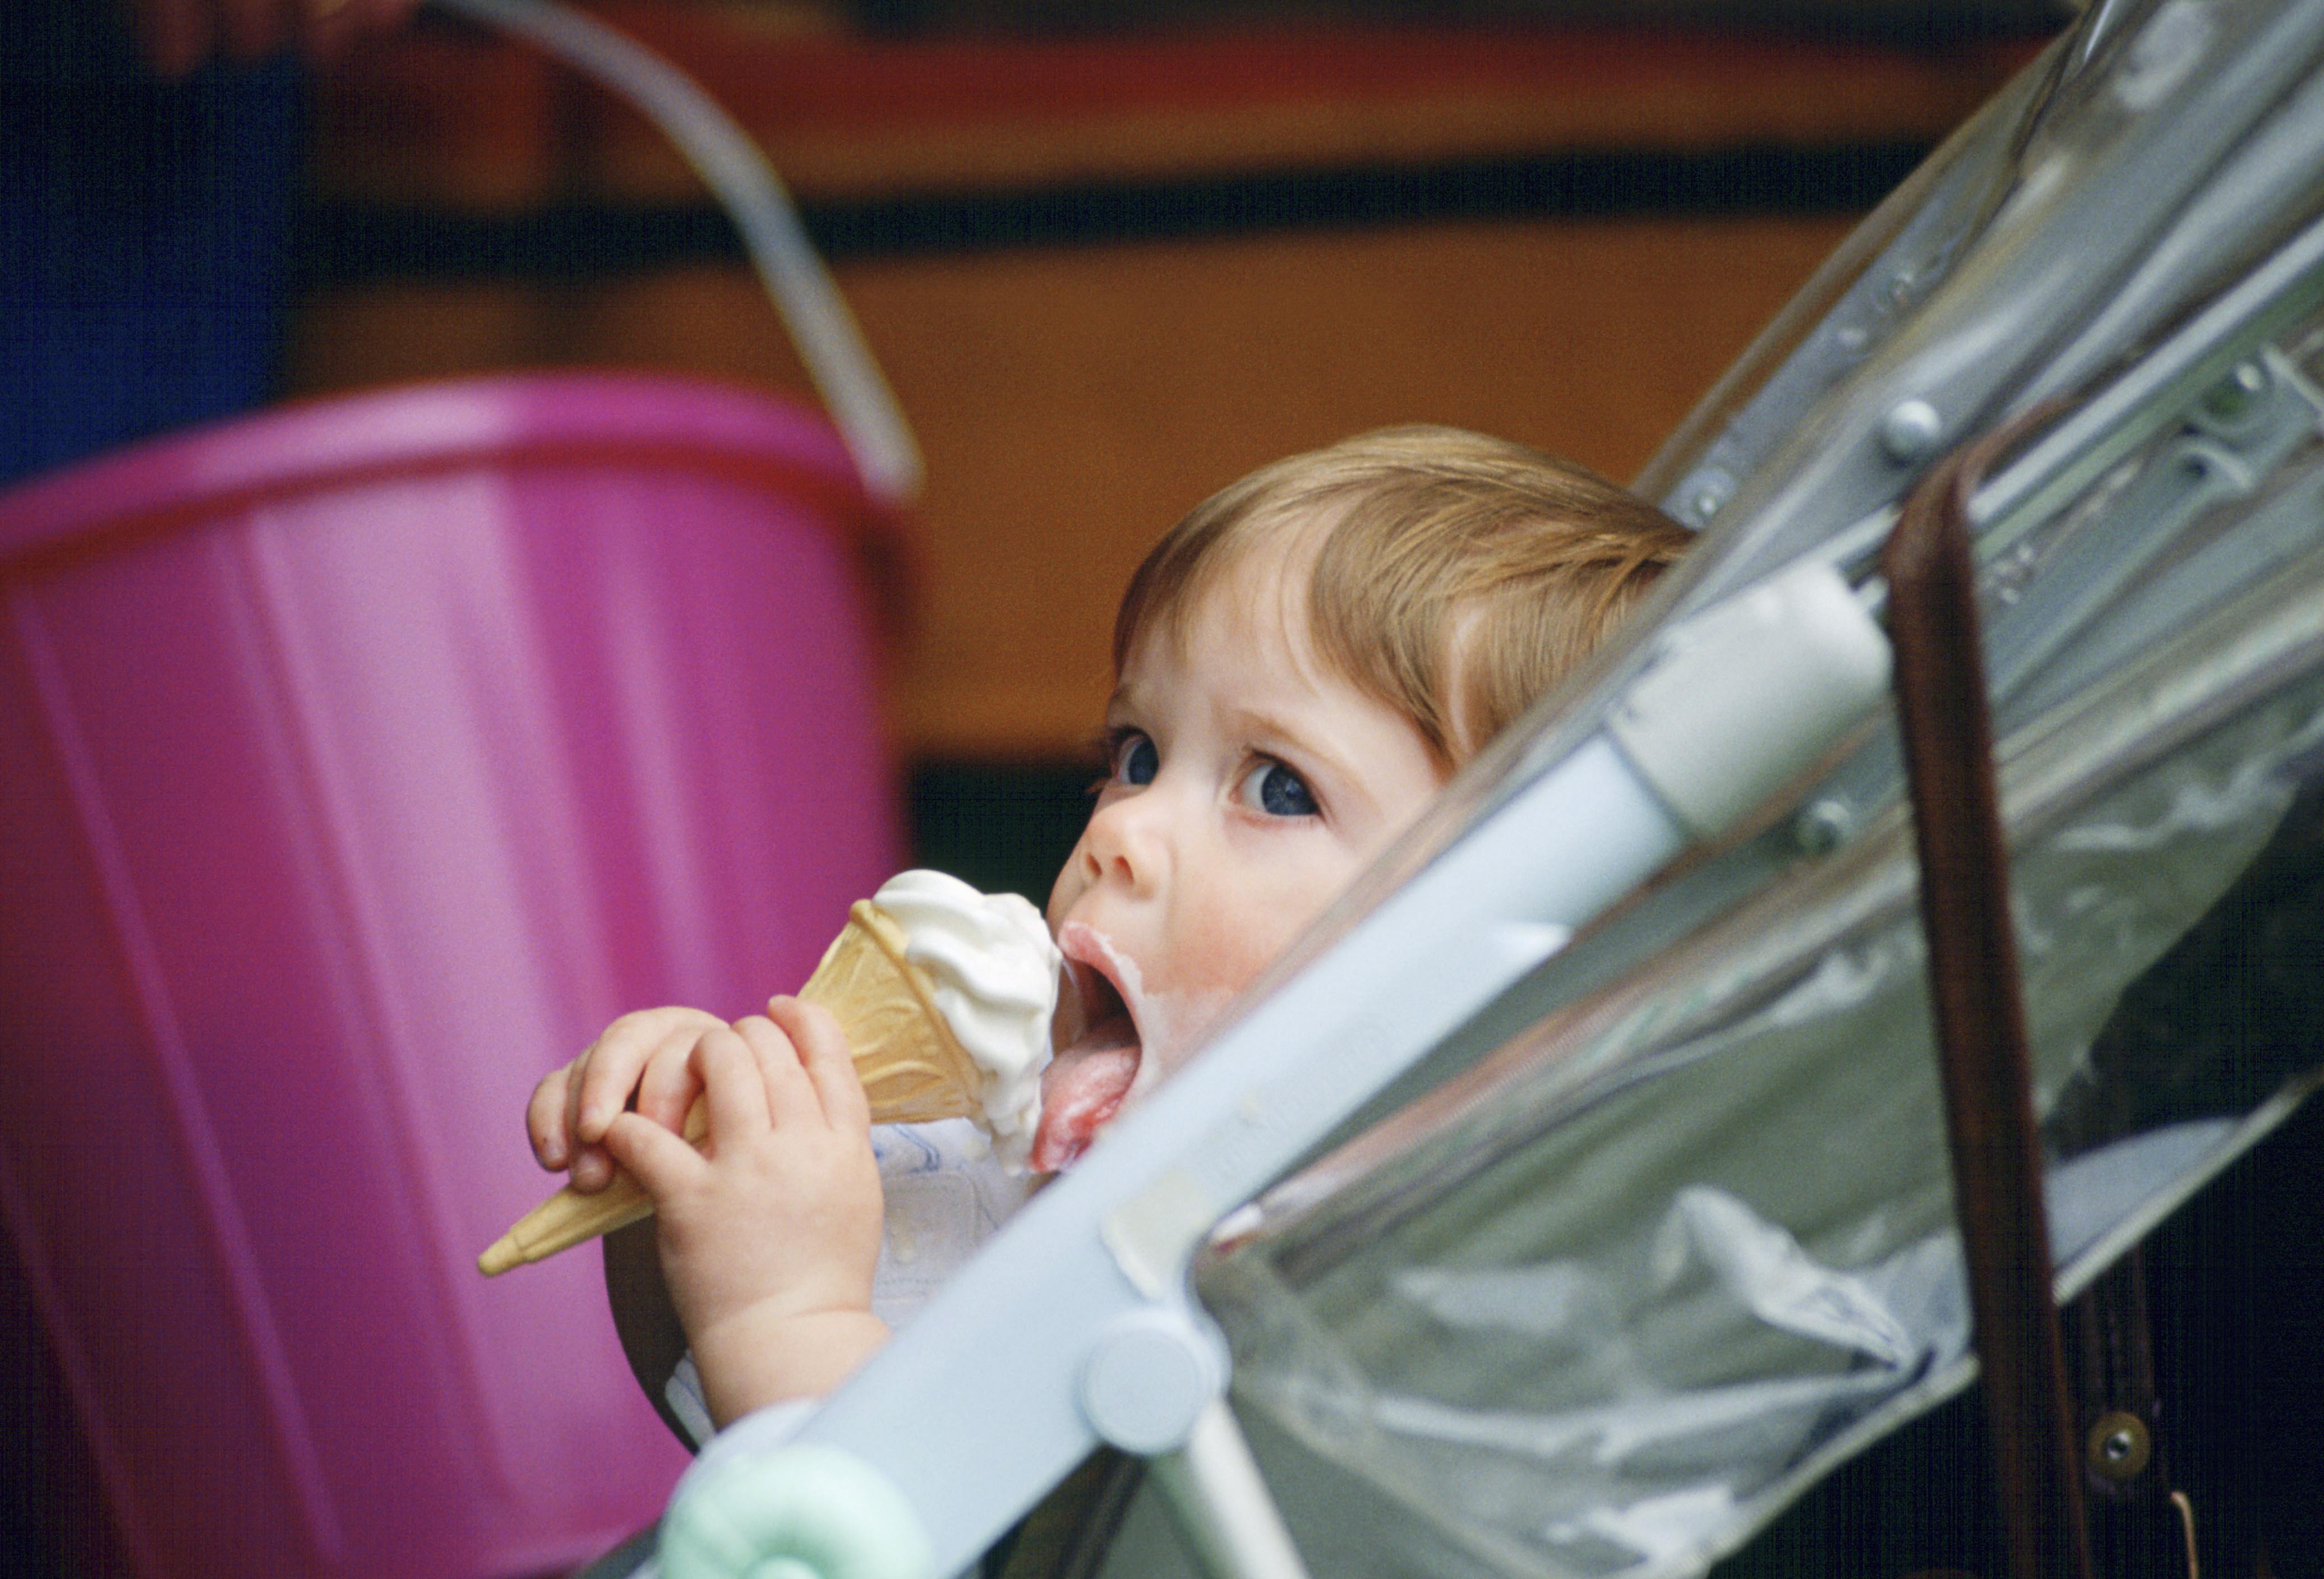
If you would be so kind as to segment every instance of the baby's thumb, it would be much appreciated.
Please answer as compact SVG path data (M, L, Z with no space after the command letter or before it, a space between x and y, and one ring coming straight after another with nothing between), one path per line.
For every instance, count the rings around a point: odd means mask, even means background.
M631 1112L618 1115L604 1135L603 1143L613 1159L658 1201L687 1180L695 1170L706 1165L691 1145L665 1127Z

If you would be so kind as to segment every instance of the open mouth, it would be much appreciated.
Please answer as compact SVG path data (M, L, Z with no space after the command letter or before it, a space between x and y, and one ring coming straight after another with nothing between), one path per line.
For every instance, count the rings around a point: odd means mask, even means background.
M1058 938L1068 963L1055 1028L1059 1045L1042 1079L1042 1116L1028 1160L1033 1170L1052 1173L1079 1158L1118 1111L1139 1074L1143 1044L1134 1014L1116 974L1125 967L1104 940L1085 926L1068 923Z

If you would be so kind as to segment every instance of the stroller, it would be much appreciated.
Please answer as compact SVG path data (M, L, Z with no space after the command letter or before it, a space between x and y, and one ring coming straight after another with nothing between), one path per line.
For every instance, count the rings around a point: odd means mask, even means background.
M663 1522L660 1566L673 1579L755 1574L1015 1573L1670 1577L1735 1570L2089 1572L2093 1547L2107 1572L2315 1564L2265 1473L2206 1464L2153 1356L2199 1349L2148 1317L2135 1253L2182 1206L2299 1113L2324 1061L2324 8L2281 0L2101 0L1904 184L1778 319L1639 480L1703 538L1623 642L1459 777L1436 808L1250 995L1197 1061L1020 1215L901 1337L802 1424L742 1421L688 1471ZM2246 1265L2250 1299L2298 1308L2319 1251L2281 1233ZM1831 1512L1835 1487L1894 1500L1909 1449L1922 1528ZM1074 1506L1003 1534L1069 1475ZM1960 1423L1983 1361L1985 1427Z

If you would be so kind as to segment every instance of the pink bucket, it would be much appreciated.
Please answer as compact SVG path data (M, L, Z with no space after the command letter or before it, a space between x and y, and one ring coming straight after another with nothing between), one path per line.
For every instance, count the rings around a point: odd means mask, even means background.
M121 452L0 496L0 1202L125 1545L149 1579L263 1574L476 1579L570 1567L654 1519L683 1460L621 1358L591 1250L484 1280L475 1255L556 1182L529 1160L521 1118L531 1085L625 1009L677 1001L740 1015L803 979L847 908L899 864L895 794L881 743L863 554L891 533L822 418L741 392L635 377L570 375L409 389L278 412Z

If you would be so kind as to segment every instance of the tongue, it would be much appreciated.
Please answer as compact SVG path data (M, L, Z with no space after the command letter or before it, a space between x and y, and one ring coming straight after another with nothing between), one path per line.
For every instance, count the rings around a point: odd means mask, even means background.
M1059 1052L1042 1075L1042 1117L1029 1154L1029 1167L1037 1172L1054 1172L1072 1163L1089 1147L1100 1128L1117 1112L1138 1071L1140 1048L1126 1020L1117 1022L1119 1035L1106 1035L1115 1027L1102 1027L1074 1046Z

